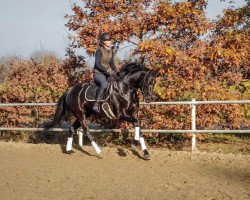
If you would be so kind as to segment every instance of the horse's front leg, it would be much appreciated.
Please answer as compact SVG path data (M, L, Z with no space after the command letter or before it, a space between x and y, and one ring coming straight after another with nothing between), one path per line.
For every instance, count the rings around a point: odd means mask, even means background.
M134 135L134 140L133 140L131 145L132 149L134 148L135 150L135 146L133 145L140 143L141 148L144 154L144 158L148 160L150 159L150 156L145 143L144 139L141 135L141 131L140 126L138 120L139 119L134 118L134 120L132 122L133 125L135 130Z

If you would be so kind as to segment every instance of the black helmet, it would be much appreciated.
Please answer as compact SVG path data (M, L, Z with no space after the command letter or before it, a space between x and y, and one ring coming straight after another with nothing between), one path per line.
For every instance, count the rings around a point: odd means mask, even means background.
M111 36L107 33L102 33L99 38L101 41L111 41Z

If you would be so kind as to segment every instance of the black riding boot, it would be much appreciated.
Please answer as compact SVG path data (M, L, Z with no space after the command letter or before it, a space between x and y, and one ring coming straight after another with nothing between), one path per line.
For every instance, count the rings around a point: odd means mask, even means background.
M95 103L94 104L93 109L95 112L99 112L99 104L104 91L104 89L100 87L99 87L97 91Z

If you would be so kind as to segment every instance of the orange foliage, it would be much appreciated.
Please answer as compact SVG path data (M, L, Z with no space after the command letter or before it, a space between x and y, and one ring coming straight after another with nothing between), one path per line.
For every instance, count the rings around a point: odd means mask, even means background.
M72 50L68 49L68 57L61 63L55 58L45 59L40 62L38 62L31 60L16 60L11 63L10 73L6 76L4 81L0 86L0 91L1 103L16 103L33 102L38 103L57 102L60 97L70 86L74 85L78 82L87 81L90 72L86 71L84 57L76 56ZM0 107L0 126L17 126L30 127L36 125L42 121L48 121L48 118L54 116L55 106L31 107L22 106L20 107Z

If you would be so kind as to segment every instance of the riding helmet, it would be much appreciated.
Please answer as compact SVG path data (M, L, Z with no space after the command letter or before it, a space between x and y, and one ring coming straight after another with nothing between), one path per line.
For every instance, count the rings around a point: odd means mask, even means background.
M102 33L99 38L101 41L111 41L111 36L107 33Z

